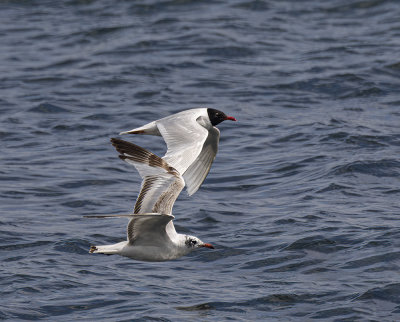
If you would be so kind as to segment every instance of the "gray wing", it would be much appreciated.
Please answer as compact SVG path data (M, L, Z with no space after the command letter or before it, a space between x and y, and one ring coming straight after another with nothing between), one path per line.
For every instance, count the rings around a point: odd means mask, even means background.
M179 172L165 161L156 155L132 143L114 138L110 140L120 154L119 157L128 163L134 165L143 179L140 192L134 207L134 214L155 213L171 214L174 203L185 185L184 180Z
M154 245L156 246L170 242L170 238L166 231L166 227L169 222L175 217L167 214L141 214L139 215L133 215L128 225L127 230L127 235L129 243L137 245L150 246Z

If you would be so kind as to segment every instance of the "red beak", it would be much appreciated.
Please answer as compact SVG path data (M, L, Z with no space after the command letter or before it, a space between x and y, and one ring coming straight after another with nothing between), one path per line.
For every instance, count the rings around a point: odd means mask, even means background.
M213 245L212 247L212 245L208 243L204 243L204 244L200 246L202 247L207 247L205 248L215 249Z
M237 121L235 117L229 116L228 116L224 119L226 120Z

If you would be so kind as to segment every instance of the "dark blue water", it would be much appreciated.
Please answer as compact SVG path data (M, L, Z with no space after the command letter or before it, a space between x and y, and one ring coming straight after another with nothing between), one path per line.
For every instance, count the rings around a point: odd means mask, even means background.
M155 1L70 1L3 1L0 5L0 277L0 319L66 321L148 321L400 321L400 14L397 1L372 0L294 1ZM130 212L142 181L134 168L122 162L108 140L118 133L185 109L201 106L217 108L237 118L239 122L222 122L220 149L211 171L202 188L192 198L183 193L173 207L178 231L193 234L216 246L217 250L201 250L173 262L143 263L116 256L88 255L89 244L115 243L125 238L126 219L88 220L82 215ZM166 149L161 137L124 137L162 156Z

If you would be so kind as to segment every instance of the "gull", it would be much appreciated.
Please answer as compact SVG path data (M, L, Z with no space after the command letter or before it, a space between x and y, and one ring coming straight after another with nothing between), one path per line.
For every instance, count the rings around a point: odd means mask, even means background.
M207 175L215 158L218 148L220 132L215 126L226 120L236 121L235 117L229 116L218 110L210 108L197 108L183 111L149 123L140 127L119 134L137 134L162 136L167 145L167 152L163 158L169 165L173 167L183 176L189 196L194 194L200 187Z
M141 147L123 140L114 138L110 140L116 149L120 153L119 157L136 168L143 179L140 192L135 205L133 214L111 215L103 215L85 216L93 218L126 217L130 219L127 228L127 240L111 245L91 246L89 253L100 253L109 255L116 254L137 260L150 262L173 260L185 255L196 249L203 248L214 248L211 244L205 243L196 237L177 233L174 227L172 209L175 201L184 187L185 182L180 172L161 158Z

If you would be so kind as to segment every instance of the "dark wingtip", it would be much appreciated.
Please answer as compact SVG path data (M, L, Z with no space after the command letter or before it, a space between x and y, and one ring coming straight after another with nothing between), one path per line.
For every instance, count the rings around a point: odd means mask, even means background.
M111 138L110 141L114 147L117 143L118 143L122 141L122 140L115 138Z
M92 253L97 250L97 247L92 245L93 246L90 246L89 254L90 253Z

